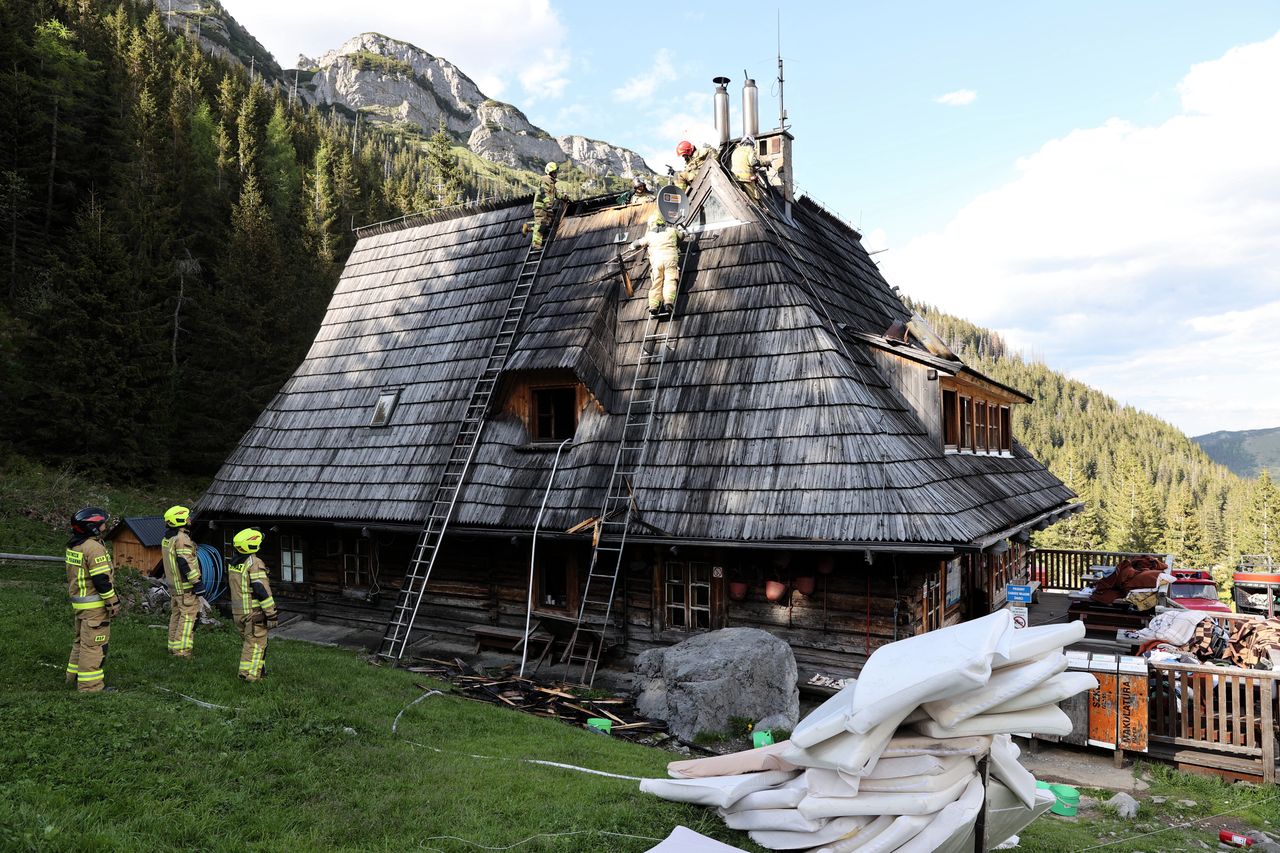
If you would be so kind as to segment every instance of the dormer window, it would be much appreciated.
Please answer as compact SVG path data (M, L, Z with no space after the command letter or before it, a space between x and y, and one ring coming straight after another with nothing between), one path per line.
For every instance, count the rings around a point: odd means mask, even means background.
M532 441L536 443L557 443L573 437L577 426L579 410L578 397L578 387L574 385L531 387L531 415L530 432Z
M369 425L371 427L380 427L387 426L397 405L401 389L386 389L380 394L374 407Z
M993 454L1010 454L1012 447L1010 400L984 396L982 390L964 385L944 386L941 393L942 413L942 435L945 449L950 452L963 452Z

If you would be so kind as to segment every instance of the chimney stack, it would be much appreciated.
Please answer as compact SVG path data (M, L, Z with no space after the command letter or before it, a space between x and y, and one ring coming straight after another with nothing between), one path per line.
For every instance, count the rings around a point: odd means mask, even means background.
M745 81L742 92L742 107L743 137L749 136L754 138L759 132L758 101L758 92L755 81L748 76L744 69Z
M729 140L731 134L729 120L729 97L726 85L731 81L728 77L719 76L712 79L717 87L714 94L714 117L715 125L718 135L718 144L723 147Z

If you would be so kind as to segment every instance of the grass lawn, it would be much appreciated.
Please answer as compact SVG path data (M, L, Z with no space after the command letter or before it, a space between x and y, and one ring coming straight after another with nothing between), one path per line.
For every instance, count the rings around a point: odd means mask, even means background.
M80 697L62 682L73 625L60 564L0 564L0 850L398 850L644 851L679 823L747 850L757 850L743 834L727 830L712 810L669 803L637 792L637 783L526 763L525 757L567 763L630 776L662 775L670 754L454 696L435 696L405 708L433 684L409 672L372 666L351 652L284 640L271 641L266 682L244 685L235 677L240 643L232 628L198 629L195 661L170 659L165 650L167 617L136 613L115 620L106 679L119 693ZM1046 815L1022 834L1022 851L1104 850L1114 852L1212 849L1218 827L1280 829L1280 801L1255 805L1278 791L1236 786L1148 767L1152 794L1171 798L1159 806L1144 798L1138 819L1124 822L1096 809L1071 822ZM195 483L130 490L97 489L73 476L0 461L0 551L61 554L64 516L87 496L117 512L153 513L199 492ZM1194 818L1230 812L1233 817L1135 838ZM182 699L179 693L225 708L206 708ZM1105 800L1111 793L1086 790L1084 794ZM391 724L403 709L396 735Z

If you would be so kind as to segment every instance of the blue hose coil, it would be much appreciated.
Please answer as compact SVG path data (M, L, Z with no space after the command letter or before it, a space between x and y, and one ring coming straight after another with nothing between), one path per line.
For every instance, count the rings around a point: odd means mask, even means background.
M201 574L206 590L205 599L210 602L214 602L226 592L226 573L223 557L219 550L209 545L198 545L198 557Z

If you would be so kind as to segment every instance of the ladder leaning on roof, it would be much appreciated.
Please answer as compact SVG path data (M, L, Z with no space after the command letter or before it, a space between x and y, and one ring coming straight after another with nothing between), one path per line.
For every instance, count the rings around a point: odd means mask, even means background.
M511 351L533 285L548 247L563 214L563 206L559 206L541 247L530 245L483 369L473 385L470 398L446 464L432 495L429 513L422 529L378 652L380 658L395 661L401 659L409 644L411 632L446 530L453 517L457 499L478 445L493 392Z
M648 318L629 394L621 441L618 446L602 509L595 526L592 556L575 629L562 657L566 664L566 678L575 664L582 665L580 683L591 686L601 658L606 650L612 612L632 511L635 505L633 484L635 476L643 466L667 353L674 347L671 341L675 317L674 311L665 321L652 316ZM694 248L686 247L678 276L678 286L683 283L685 266Z

